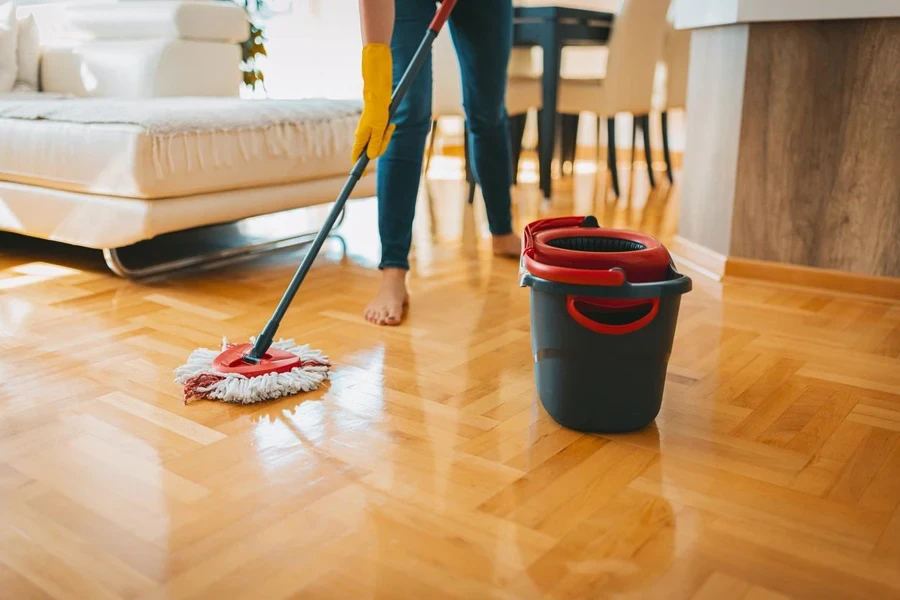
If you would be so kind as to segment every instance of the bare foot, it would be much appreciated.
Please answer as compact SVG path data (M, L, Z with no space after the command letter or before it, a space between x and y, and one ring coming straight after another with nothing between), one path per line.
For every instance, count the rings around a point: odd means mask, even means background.
M521 241L520 237L512 233L506 235L494 236L492 238L493 255L498 256L518 258L521 253Z
M408 304L408 294L406 286L406 270L386 267L383 271L383 279L381 288L373 301L369 304L364 313L366 320L377 325L395 326L401 324L404 313L404 309Z

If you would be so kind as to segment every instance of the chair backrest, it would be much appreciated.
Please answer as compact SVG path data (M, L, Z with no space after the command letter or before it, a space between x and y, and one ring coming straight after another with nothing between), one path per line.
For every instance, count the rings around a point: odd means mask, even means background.
M688 72L690 54L691 30L677 30L670 22L666 33L664 51L664 59L666 66L666 108L686 108Z
M455 48L449 31L444 31L435 39L432 49L432 68L433 78L432 113L434 118L464 115L461 73ZM510 76L540 78L540 66L535 64L534 55L531 48L512 48L508 70Z
M456 53L449 30L440 33L435 40L432 49L432 71L433 75L432 98L432 108L433 118L463 115L463 107L461 74Z
M614 20L608 46L608 58L604 83L604 113L610 115L620 112L627 112L640 115L650 113L656 65L662 58L664 40L667 22L666 18L670 0L623 0Z

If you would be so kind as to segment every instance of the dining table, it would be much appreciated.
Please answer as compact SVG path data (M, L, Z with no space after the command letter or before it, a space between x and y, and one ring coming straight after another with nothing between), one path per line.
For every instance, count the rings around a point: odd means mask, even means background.
M539 179L541 192L546 200L550 199L552 190L551 167L557 135L557 109L563 48L570 46L602 46L608 43L615 15L609 12L555 5L529 6L514 6L513 47L541 47L543 59L541 80L542 94L538 128Z

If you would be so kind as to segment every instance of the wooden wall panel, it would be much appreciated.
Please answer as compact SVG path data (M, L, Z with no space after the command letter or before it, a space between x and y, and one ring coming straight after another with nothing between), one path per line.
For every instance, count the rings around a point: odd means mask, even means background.
M900 19L750 24L730 250L734 256L842 270L862 274L900 277Z

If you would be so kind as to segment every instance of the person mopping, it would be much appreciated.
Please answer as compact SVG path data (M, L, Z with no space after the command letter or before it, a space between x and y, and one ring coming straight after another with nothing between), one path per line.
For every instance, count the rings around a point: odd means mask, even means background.
M362 41L362 65L364 106L356 133L352 159L356 161L365 148L370 159L379 158L377 173L378 223L383 253L378 267L382 272L382 287L363 313L369 322L380 325L401 324L409 298L406 282L414 216L426 141L431 122L432 78L430 53L391 122L389 115L392 87L397 84L419 47L422 33L434 16L435 0L359 0ZM508 66L512 45L513 8L511 0L459 0L448 20L461 71L465 117L468 123L473 170L484 197L494 254L518 259L521 248L520 236L513 233L511 211L511 159L505 99Z
M510 166L504 103L506 68L510 52L511 0L462 0L463 11L453 13L458 0L441 0L438 9L431 0L360 0L362 29L364 38L363 63L365 104L354 142L354 165L345 184L268 322L258 336L245 343L232 343L223 338L220 351L200 347L192 352L185 364L175 369L175 381L183 386L184 401L202 398L240 404L250 404L315 390L328 378L332 363L324 353L290 339L274 340L278 327L355 187L372 158L384 155L386 165L379 168L379 226L384 247L381 267L386 274L381 291L366 311L367 319L378 324L399 324L408 296L405 284L418 180L431 108L431 46L452 14L455 19L451 26L463 69L464 100L471 124L476 178L484 189L495 254L518 257L520 243L511 230ZM424 33L419 44L412 44L414 32ZM394 2L400 8L395 19ZM395 65L393 55L402 57ZM398 79L392 91L392 79Z

